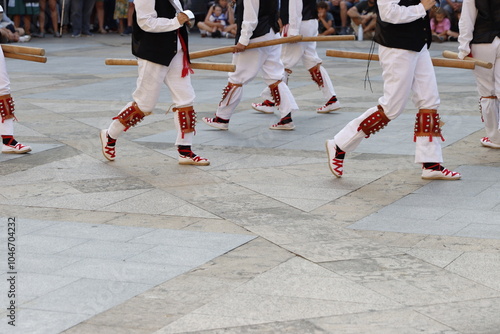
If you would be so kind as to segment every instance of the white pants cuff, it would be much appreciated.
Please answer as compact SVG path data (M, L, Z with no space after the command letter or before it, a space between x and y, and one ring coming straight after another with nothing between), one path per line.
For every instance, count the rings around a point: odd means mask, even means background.
M3 124L0 120L0 135L9 135L13 136L14 132L14 119L12 118L4 121Z

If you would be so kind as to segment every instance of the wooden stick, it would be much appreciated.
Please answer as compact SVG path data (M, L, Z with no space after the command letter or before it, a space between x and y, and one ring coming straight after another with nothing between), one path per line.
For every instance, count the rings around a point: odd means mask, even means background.
M329 36L324 36L304 37L302 38L301 42L316 42L335 41L347 41L354 40L356 39L354 35L327 35Z
M232 64L220 63L196 62L195 63L191 63L191 67L194 69L212 70L216 71L231 72L235 71L236 66ZM137 60L133 59L122 59L108 58L104 61L106 65L136 65L138 64Z
M474 58L466 56L463 60L472 61L478 66L480 66L489 69L493 68L493 64L489 62L487 62ZM458 57L458 53L446 50L444 52L443 50L442 56L449 59L459 59Z
M47 59L46 57L42 56L30 55L26 54L14 53L10 53L4 52L4 56L7 58L11 58L15 59L31 61L43 63L46 63Z
M138 64L138 63L136 59L122 59L112 58L108 58L106 59L105 60L105 64L108 65L132 65L137 66Z
M233 64L217 63L199 62L194 62L196 63L191 63L191 67L194 69L211 70L215 71L230 72L235 72L236 68L237 67Z
M366 60L370 59L374 61L379 61L379 57L377 54L373 54L358 52L352 52L336 50L326 50L326 56L345 58ZM459 68L466 69L475 69L475 63L471 61L461 60L457 60L441 58L431 58L432 62L434 66L447 67Z
M12 53L29 54L27 55L44 56L46 51L42 48L31 47L21 46L2 44L1 45L3 52Z
M246 46L246 49L250 49L269 46L281 44L286 43L298 42L302 40L302 35L286 37L272 40L252 43ZM190 59L195 59L223 54L230 53L234 53L234 46L230 46L226 47L223 47L192 52L190 54Z

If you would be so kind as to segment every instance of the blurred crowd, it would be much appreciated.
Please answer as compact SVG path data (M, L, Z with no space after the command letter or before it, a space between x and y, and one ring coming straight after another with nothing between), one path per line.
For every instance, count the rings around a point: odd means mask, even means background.
M0 43L27 42L34 38L44 38L48 35L58 38L67 35L74 38L90 36L97 34L115 33L124 36L132 34L132 17L134 10L133 0L4 0L0 14ZM373 39L377 15L376 0L320 0L317 4L319 27L318 35L355 35L360 39ZM224 38L234 38L236 31L234 12L229 0L188 0L186 6L194 11L197 17L197 27L202 37ZM433 31L433 38L434 42L456 41L458 34L458 23L461 11L462 0L442 0L437 9L431 11L431 27Z
M114 33L125 36L132 34L132 17L134 10L133 0L4 0L0 12L1 17L0 24L0 43L27 42L34 38L44 38L49 35L58 38L67 35L75 38L92 36L96 34Z
M376 0L319 0L317 4L319 28L318 35L354 35L359 39L372 39L374 35L377 16ZM234 23L234 10L230 4L230 0L205 0L206 10L197 24L202 37L234 37L236 27ZM442 0L430 13L434 42L456 41L458 36L458 22L460 18L462 0ZM191 0L188 5L193 2L197 0Z

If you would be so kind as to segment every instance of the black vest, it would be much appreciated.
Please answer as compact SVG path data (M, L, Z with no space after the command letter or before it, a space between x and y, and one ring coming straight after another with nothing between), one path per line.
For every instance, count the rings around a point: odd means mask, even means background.
M302 18L303 21L314 19L318 19L317 4L318 3L314 0L302 0L303 3Z
M188 37L186 28L183 26L178 30L160 33L152 33L142 30L137 23L136 12L134 12L133 19L132 48L132 54L137 57L143 59L159 64L168 66L177 52L177 35L179 30L186 44L186 48L188 48ZM169 18L173 18L177 15L175 9L168 0L155 0L155 7L158 17Z
M264 35L268 33L272 28L275 32L279 32L278 15L279 15L278 6L278 0L259 0L258 23L251 37L251 39L259 37ZM237 33L235 39L235 44L237 44L241 34L241 27L243 20L243 15L244 9L243 0L237 0L236 5L235 14L235 18L237 25Z
M302 14L301 12L302 17L302 21L314 19L318 19L317 8L317 4L316 0L302 0L303 5ZM289 0L282 0L280 10L280 17L283 25L289 24Z
M382 21L378 12L378 6L377 9L377 25L376 25L374 41L384 46L392 48L396 48L419 52L426 44L429 48L432 38L428 13L425 17L409 23L399 24L393 24ZM400 6L407 6L416 5L421 2L418 0L401 0L399 3Z
M475 44L486 43L492 43L496 36L500 37L500 0L475 0L475 5L478 11L473 33L473 38L471 42Z

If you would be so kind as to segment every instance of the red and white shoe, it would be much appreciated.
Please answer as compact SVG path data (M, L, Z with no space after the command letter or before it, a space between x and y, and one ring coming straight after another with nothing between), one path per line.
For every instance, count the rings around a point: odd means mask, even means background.
M22 154L30 152L32 150L30 146L27 146L22 144L18 142L16 145L7 145L3 144L2 151L2 153L7 154Z
M487 137L483 137L480 141L483 146L496 149L500 149L500 144L496 144L490 141L491 140Z
M327 104L317 109L317 113L328 113L341 109L340 102L336 101L336 102L329 104Z
M216 118L213 118L203 117L202 120L204 123L212 127L222 130L228 130L228 123L224 123L218 122L217 123Z
M274 103L268 100L263 101L265 102L259 103L253 103L251 104L253 109L260 112L267 114L271 114L275 112L276 108Z
M193 157L189 156L180 155L178 160L179 164L184 165L191 165L206 166L210 165L210 161L208 159L197 156L197 155Z
M115 146L108 146L107 143L108 143L107 130L101 130L100 133L100 137L102 149L102 152L105 158L110 161L114 161L116 156L115 151Z
M327 140L325 143L328 159L328 164L331 171L334 175L338 178L342 177L343 173L343 165L344 159L337 159L336 156L336 145L334 141L335 140Z
M445 168L443 170L439 170L427 169L424 168L422 172L422 179L431 180L457 180L461 178L461 174L460 173L451 171Z
M293 123L293 122L286 123L284 124L280 122L274 124L269 127L269 129L274 130L293 130L295 127Z

